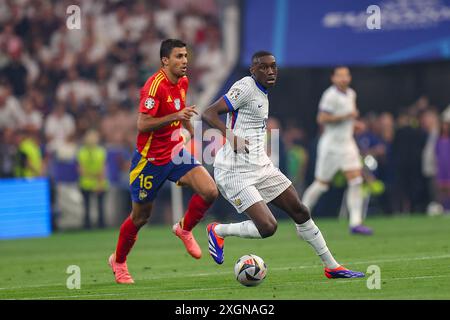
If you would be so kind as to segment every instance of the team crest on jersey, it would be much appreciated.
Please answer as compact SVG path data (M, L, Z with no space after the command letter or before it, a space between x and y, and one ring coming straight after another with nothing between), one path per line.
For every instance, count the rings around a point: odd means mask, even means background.
M234 88L232 89L231 89L228 95L230 99L235 100L237 100L239 96L242 92L239 88Z
M180 98L179 100L178 98L174 100L174 102L176 110L180 110L181 105Z
M155 106L155 100L152 98L147 98L144 103L144 106L148 109L150 110L151 109Z
M140 200L144 200L148 195L146 191L141 189L139 192L139 198Z

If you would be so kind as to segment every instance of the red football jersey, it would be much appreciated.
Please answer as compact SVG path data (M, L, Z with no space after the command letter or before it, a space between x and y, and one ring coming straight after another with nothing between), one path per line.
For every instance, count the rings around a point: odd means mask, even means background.
M171 83L162 69L149 78L141 89L140 94L140 99L139 112L147 114L157 118L181 111L185 106L186 95L188 88L188 78L185 76L179 79L177 84ZM183 140L181 136L181 121L175 121L154 131L143 133L139 132L137 138L137 149L140 154L152 163L156 165L164 165L171 161L172 154L177 154L183 147Z

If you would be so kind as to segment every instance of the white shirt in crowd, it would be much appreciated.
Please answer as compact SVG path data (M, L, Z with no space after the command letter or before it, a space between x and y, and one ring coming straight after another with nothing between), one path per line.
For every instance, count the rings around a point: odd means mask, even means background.
M45 136L49 139L48 144L48 150L51 152L55 151L62 145L66 142L67 138L75 132L75 122L73 118L70 114L66 113L62 116L58 116L52 113L47 118L45 122Z
M12 96L8 96L4 101L4 103L0 103L0 129L7 128L19 128L22 124L24 113L22 109L18 100Z

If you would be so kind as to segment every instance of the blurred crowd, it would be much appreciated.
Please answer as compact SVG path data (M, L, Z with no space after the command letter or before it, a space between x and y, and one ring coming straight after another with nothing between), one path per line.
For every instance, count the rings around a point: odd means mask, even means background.
M49 176L54 183L78 183L88 212L90 194L95 194L101 204L107 188L117 187L127 192L130 155L135 147L137 107L140 88L147 78L160 68L159 49L161 41L166 38L180 38L188 42L190 86L187 103L195 102L209 82L214 81L214 69L221 65L223 59L220 8L220 0L126 0L73 1L39 0L5 0L0 3L0 177L22 177ZM441 115L424 96L418 101L395 116L389 113L365 115L357 125L356 137L368 169L366 178L382 182L384 190L381 194L380 209L385 212L403 212L431 210L429 204L435 204L435 210L450 210L450 108ZM309 139L302 128L291 122L281 125L277 119L271 118L266 128L282 128L279 155L273 160L291 178L300 193L304 190L314 169L314 157L315 139ZM81 29L67 29L67 8L74 4L81 8ZM103 225L103 208L99 206L99 226ZM85 227L90 228L90 218L85 218Z
M111 185L126 186L129 155L135 146L136 132L136 109L139 97L139 90L149 76L160 68L159 50L161 41L167 38L181 38L188 44L190 85L187 103L195 102L207 83L215 78L213 69L220 65L223 53L219 4L216 0L129 0L125 1L109 0L90 1L44 0L4 0L0 4L0 177L34 176L49 175L55 183L77 181L83 169L79 167L78 151L88 136L99 135L99 141L106 152L104 168ZM73 4L80 8L80 29L69 29L67 23L74 12L66 9Z
M450 105L442 112L435 106L431 105L429 100L426 96L422 96L411 106L401 109L395 118L390 112L385 112L378 115L370 113L363 117L360 125L356 127L355 136L367 169L367 179L378 179L383 183L384 191L381 195L379 203L384 212L427 212L431 214L446 212L450 214Z
M450 213L450 105L442 112L435 106L431 105L427 96L423 96L411 105L400 110L397 115L387 112L377 114L369 112L361 117L355 124L355 138L360 150L364 169L363 174L366 185L365 191L366 197L371 195L376 212L395 213L428 212L429 214ZM280 164L281 170L285 165L285 171L296 186L300 193L311 183L314 177L315 156L318 139L307 139L304 131L296 125L288 124L281 127L285 153L284 164ZM337 174L333 182L336 187L344 188L345 179L341 174Z

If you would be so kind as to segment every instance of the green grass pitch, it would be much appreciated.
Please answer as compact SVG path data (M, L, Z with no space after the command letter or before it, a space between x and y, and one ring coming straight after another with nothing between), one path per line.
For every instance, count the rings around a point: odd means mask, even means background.
M261 240L227 238L225 244L225 261L223 265L216 265L208 254L205 224L198 225L194 233L203 251L203 257L196 261L186 253L180 240L172 234L170 226L150 226L142 229L135 246L128 259L128 265L136 283L130 286L116 284L106 260L116 245L119 228L101 231L57 233L48 238L0 241L0 299L163 299L178 300L201 299L450 299L450 216L428 217L420 215L394 217L379 217L368 219L367 224L375 228L375 235L368 237L348 235L346 222L333 219L316 219L316 224L320 227L329 247L339 262L350 268L366 272L369 265L378 265L381 271L381 289L368 290L366 279L330 280L324 276L320 260L309 246L297 238L293 224L287 220L280 221L278 231L273 237ZM244 287L235 280L233 269L235 262L241 255L252 253L262 256L268 267L268 276L260 286L251 288ZM71 265L78 265L81 271L81 288L71 290L66 287L67 269Z

